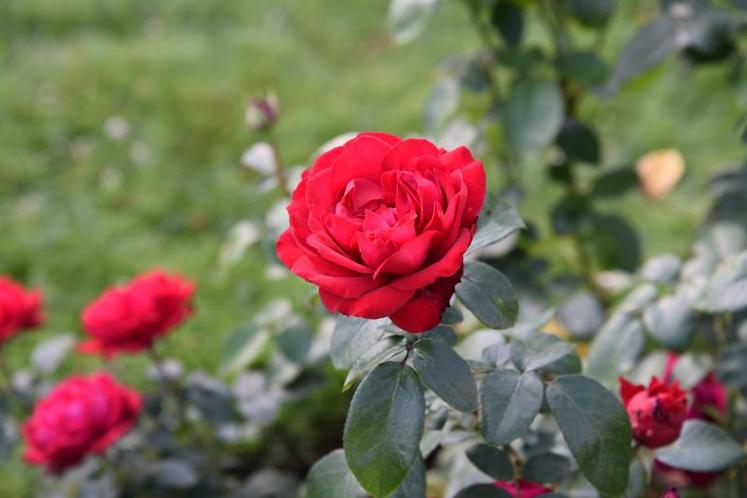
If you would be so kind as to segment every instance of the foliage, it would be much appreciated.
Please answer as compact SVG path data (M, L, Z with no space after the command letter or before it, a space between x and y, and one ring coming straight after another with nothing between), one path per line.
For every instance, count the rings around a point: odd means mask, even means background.
M686 472L713 473L712 494L737 498L746 486L744 460L747 326L747 168L734 168L713 178L709 210L690 249L643 260L641 221L611 207L609 199L632 194L638 181L653 200L643 169L608 167L615 137L593 109L602 100L624 99L627 87L644 86L661 73L703 72L716 67L732 67L734 81L721 85L729 91L741 80L743 14L738 4L679 1L653 2L643 23L634 7L611 1L563 1L461 0L464 7L483 45L476 53L452 57L426 102L424 132L448 148L465 142L484 159L496 195L485 204L454 301L437 327L422 334L408 334L388 321L326 316L315 299L276 300L251 310L251 318L234 324L224 341L207 340L218 361L202 370L190 370L204 360L201 350L184 365L175 358L155 359L143 374L146 408L139 425L101 460L91 459L74 472L39 483L40 496L107 496L344 497L509 496L492 481L533 481L555 490L545 496L653 496L662 485L655 461ZM302 170L283 161L287 148L299 148L276 130L285 118L273 96L251 102L245 119L259 139L240 159L247 173L276 204L252 208L251 218L235 224L220 253L220 274L228 279L246 259L269 269L261 287L284 277L271 248L286 223L283 208ZM663 352L680 354L672 375L690 390L712 371L729 390L728 410L707 420L688 419L674 444L654 451L632 444L628 416L614 394L620 374L644 381L663 372ZM19 422L47 391L73 348L73 336L62 334L38 345L28 359L29 368L14 373L4 399L0 453L12 459ZM390 5L390 25L398 42L414 42L446 0L396 0ZM628 43L612 58L605 39L619 24L640 24ZM210 223L220 223L233 206L210 206ZM280 433L293 424L309 441L284 440ZM530 195L536 183L546 185L559 196ZM344 425L333 405L345 404L354 390ZM116 361L112 370L130 369L131 363Z

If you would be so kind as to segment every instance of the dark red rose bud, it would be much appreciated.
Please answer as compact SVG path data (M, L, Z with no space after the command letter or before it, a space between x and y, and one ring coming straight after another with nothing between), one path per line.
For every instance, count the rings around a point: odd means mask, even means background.
M495 485L509 493L513 498L535 498L543 494L552 492L553 490L540 484L520 479L515 481L495 481Z
M86 307L82 315L83 329L91 337L80 345L80 350L85 353L100 353L107 357L120 353L135 353L151 347L156 339L166 334L190 316L193 310L192 299L195 285L177 275L169 275L159 269L137 277L127 285L108 289L97 299Z
M662 498L680 498L680 496L676 488L669 488L662 496Z
M414 333L425 331L437 326L461 276L464 255L476 230L476 221L485 197L486 183L483 165L464 146L448 152L423 139L403 139L383 133L362 133L348 142L321 155L304 174L288 206L290 226L277 241L277 255L294 273L318 286L321 300L331 312L371 319L387 317L404 330Z
M712 372L711 372L698 383L691 391L693 399L690 409L687 416L688 419L696 418L716 423L725 417L728 406L728 392L724 385L720 383Z
M245 121L248 127L254 131L266 131L273 127L277 120L279 111L277 99L274 94L270 94L266 98L260 99L253 99L249 104L245 112Z
M634 437L639 444L651 448L655 448L666 445L676 440L687 415L687 404L686 393L681 389L676 381L672 384L664 384L655 376L647 388L642 385L635 385L620 377L620 390L623 403L630 418Z
M0 275L0 344L6 342L22 330L37 327L43 323L42 306L42 293L38 290L28 290L9 277Z
M88 455L102 453L131 429L135 424L141 409L141 398L138 393L118 384L108 373L96 373L88 377L70 377L58 385L43 399L37 403L30 418L23 424L22 431L26 445L24 457L27 462L34 465L44 465L49 472L56 474L78 464Z

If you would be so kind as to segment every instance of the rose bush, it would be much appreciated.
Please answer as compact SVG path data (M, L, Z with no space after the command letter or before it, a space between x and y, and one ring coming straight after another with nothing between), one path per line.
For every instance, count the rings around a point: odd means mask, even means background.
M96 373L86 377L73 376L68 378L53 389L47 396L37 403L31 416L23 425L23 436L26 442L24 457L31 464L45 466L50 473L60 473L73 466L78 465L87 455L103 453L136 424L143 403L139 394L119 384L108 373Z
M42 302L42 293L37 290L27 290L9 277L0 275L0 344L7 341L20 331L24 329L37 327L43 323Z
M277 255L294 273L318 286L320 298L330 311L363 318L390 317L395 324L409 332L423 332L437 325L462 275L463 258L475 232L477 219L485 197L485 173L482 165L464 146L448 152L423 139L404 139L381 133L362 133L346 143L321 155L304 174L288 205L290 227L277 242Z
M90 337L79 346L81 351L87 353L98 353L108 357L121 353L134 353L150 348L156 339L168 333L191 315L193 309L192 300L194 284L177 275L170 275L160 270L154 270L136 278L126 285L110 288L85 308L82 314L83 329Z

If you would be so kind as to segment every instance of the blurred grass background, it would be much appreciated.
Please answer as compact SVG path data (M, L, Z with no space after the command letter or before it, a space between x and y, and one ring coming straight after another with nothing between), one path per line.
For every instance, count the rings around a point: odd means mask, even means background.
M256 0L249 1L153 0L3 0L0 4L0 271L45 290L49 320L43 331L22 337L3 351L12 367L24 367L32 345L55 331L79 331L79 310L105 287L156 265L180 272L198 282L197 313L192 320L164 342L163 351L184 361L187 367L213 370L223 334L239 323L248 321L258 308L279 294L303 303L309 290L294 278L269 284L264 276L266 262L257 246L226 276L218 272L218 252L232 226L242 218L261 218L277 193L257 193L258 177L241 169L238 157L257 139L242 123L247 100L274 89L282 107L276 136L288 165L303 164L319 145L343 131L371 129L404 134L421 129L422 106L430 86L440 73L439 64L452 52L466 53L479 45L462 5L451 1L444 3L424 36L404 47L392 44L385 25L388 0ZM637 157L654 148L677 147L685 156L689 173L674 193L653 203L634 193L608 202L604 209L623 212L642 233L645 255L665 251L683 252L707 203L703 190L709 173L742 155L734 130L741 97L729 82L731 68L723 65L693 71L674 59L612 99L587 101L582 112L601 125L606 166L631 166ZM546 185L542 164L528 165L523 173L529 190L523 213L540 218L560 191ZM606 47L610 60L657 2L648 1L626 9L613 23ZM0 469L0 497L24 497L34 476L16 461ZM77 358L66 362L66 371L97 367L98 360ZM123 363L136 379L142 375L142 362L128 359Z

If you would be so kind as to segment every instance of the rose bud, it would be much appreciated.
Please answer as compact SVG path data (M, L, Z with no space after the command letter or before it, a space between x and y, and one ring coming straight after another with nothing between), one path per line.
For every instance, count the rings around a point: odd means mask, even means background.
M80 345L80 350L85 353L99 353L107 357L120 353L134 353L150 348L156 339L166 334L189 317L193 310L192 300L195 285L177 275L170 275L160 270L155 270L138 277L124 286L110 288L85 308L82 314L83 330L91 337Z
M692 403L686 419L700 419L717 423L726 416L728 404L728 392L724 385L717 380L713 372L707 375L691 390L692 396Z
M273 127L277 120L279 111L277 99L274 94L269 94L266 98L260 99L253 99L248 105L245 112L245 122L250 129L257 132L266 131Z
M403 139L387 134L366 132L319 156L311 167L305 171L288 207L290 226L277 241L277 255L295 274L317 285L322 302L332 312L369 319L388 317L403 330L414 333L426 331L438 325L462 275L464 255L476 230L476 221L484 200L486 187L483 165L464 146L448 152L423 139Z
M647 388L641 385L635 385L620 377L620 390L623 403L630 418L634 437L639 444L651 448L657 448L668 444L677 439L687 414L687 404L686 393L679 386L677 380L672 384L662 383L658 378L654 377Z
M676 488L669 488L662 496L662 498L680 498L680 496Z
M498 487L509 493L513 498L535 498L541 495L552 492L553 490L540 484L520 479L513 481L497 481L493 484Z
M96 373L88 377L71 376L54 388L47 396L37 403L30 418L23 424L22 433L26 444L24 459L31 464L45 466L48 472L58 474L69 468L78 464L88 455L102 453L131 429L135 424L141 408L141 398L139 394L119 384L107 373Z
M28 290L7 276L0 276L0 344L6 342L22 330L37 327L43 322L42 308L42 295L40 290Z

